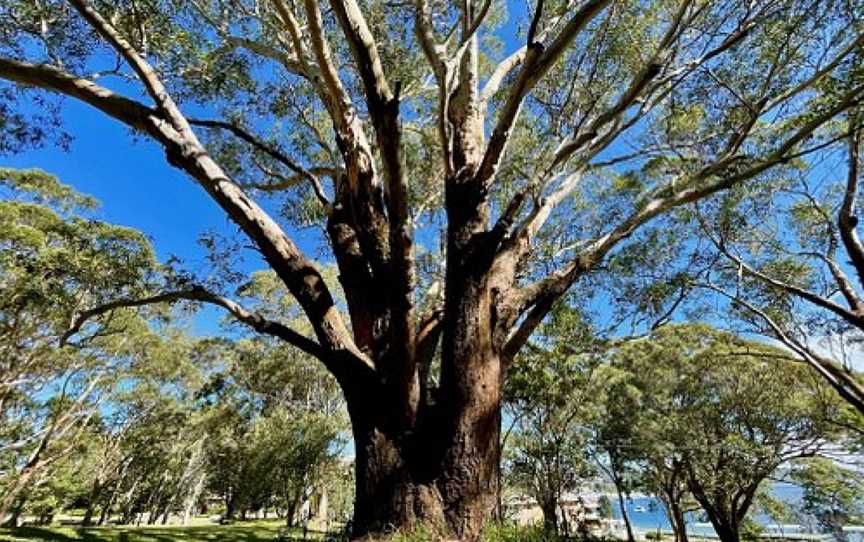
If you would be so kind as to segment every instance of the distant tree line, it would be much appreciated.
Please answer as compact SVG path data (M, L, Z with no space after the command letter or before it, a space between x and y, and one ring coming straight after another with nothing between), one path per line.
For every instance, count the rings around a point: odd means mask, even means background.
M72 508L81 512L84 525L165 523L173 514L185 522L206 509L232 519L265 512L294 524L301 519L301 507L317 492L329 487L331 504L350 499L350 466L342 459L347 419L334 381L301 353L262 338L200 339L183 332L183 314L158 309L141 315L119 310L101 324L67 341L77 311L95 299L136 295L155 274L169 271L157 263L150 245L141 233L92 218L95 203L40 171L0 170L0 184L6 196L0 203L0 429L0 523L15 524L23 518L49 523L55 514ZM284 295L270 287L266 273L245 286L245 296L261 305L284 302ZM344 505L330 512L346 514Z

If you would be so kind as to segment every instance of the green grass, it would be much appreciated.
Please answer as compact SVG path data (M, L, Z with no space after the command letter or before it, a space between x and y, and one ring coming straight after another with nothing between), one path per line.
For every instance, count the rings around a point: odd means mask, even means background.
M99 528L53 527L23 527L11 529L0 529L0 541L5 542L227 542L231 541L244 542L255 542L276 541L280 532L284 534L283 523L278 521L249 521L230 525L186 526L111 527ZM281 540L300 542L304 540L300 530L294 530ZM310 533L310 540L317 540L320 536Z

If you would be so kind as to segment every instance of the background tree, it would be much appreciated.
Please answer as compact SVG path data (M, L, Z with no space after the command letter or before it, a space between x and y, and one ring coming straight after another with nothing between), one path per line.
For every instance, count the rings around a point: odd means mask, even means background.
M856 210L862 198L858 187L861 176L861 131L858 125L860 110L854 110L844 120L846 132L824 146L818 155L795 160L771 181L728 193L715 205L694 214L725 265L716 265L705 287L724 295L753 328L779 341L819 372L859 413L864 412L864 385L852 361L860 355L862 333L864 329L864 278L864 246L859 239Z
M186 522L197 511L206 486L221 478L239 488L241 512L301 505L340 452L345 425L344 406L336 384L323 368L295 350L259 339L189 339L179 328L179 315L154 310L142 315L120 310L71 339L68 327L81 307L119 296L133 296L150 288L149 282L172 272L157 265L147 242L139 232L89 218L96 201L79 194L42 171L1 170L5 199L0 202L3 250L0 256L2 291L0 345L3 351L0 414L5 422L0 433L0 517L11 524L24 516L46 522L66 507L82 507L84 525L116 519L126 523L164 523L177 514ZM285 295L266 273L255 276L242 290L242 296L262 312L281 302L286 312ZM219 443L222 429L231 431L244 451L225 468L241 470L240 478L219 470L219 460L208 465L208 452Z
M788 354L763 344L751 342L702 326L667 326L653 333L649 340L632 342L621 349L618 363L633 376L632 385L644 393L646 414L663 419L662 424L674 424L674 430L657 434L673 458L681 458L687 489L705 512L715 531L723 542L739 542L746 519L760 486L782 465L795 458L811 456L820 452L838 433L829 421L841 408L836 400L825 401L826 390L803 365L788 360Z
M595 408L590 395L597 384L592 377L598 361L590 352L596 341L590 328L581 320L576 312L561 307L541 332L541 345L534 345L514 363L505 391L505 410L514 421L504 453L508 480L535 499L542 510L545 529L557 535L561 528L569 535L569 519L561 505L562 497L574 491L595 474L584 451L588 437L588 421Z
M845 541L849 537L842 528L854 523L864 515L864 485L856 472L840 465L828 458L812 458L797 462L791 474L791 480L803 489L802 511L814 517L824 532L828 533L838 540Z
M145 341L154 342L142 320L133 314L118 313L65 349L57 347L78 310L95 302L102 302L119 295L136 295L146 289L146 283L156 266L152 250L140 232L75 215L93 207L96 201L81 195L44 172L0 169L0 184L8 198L0 201L0 242L3 248L0 258L0 410L0 453L6 466L0 488L0 523L6 521L14 502L21 504L26 488L38 480L54 462L74 449L79 434L85 431L103 399L123 375L135 370L141 359L138 348Z

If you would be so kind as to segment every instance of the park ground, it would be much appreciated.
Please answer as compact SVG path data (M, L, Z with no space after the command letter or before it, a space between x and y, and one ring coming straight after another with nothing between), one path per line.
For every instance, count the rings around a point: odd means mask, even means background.
M323 538L317 533L307 533L305 538L302 529L286 530L282 521L255 521L224 525L179 526L107 527L81 528L66 526L38 527L23 527L11 529L0 529L0 541L5 542L230 542L260 542L281 540L287 542L315 541Z

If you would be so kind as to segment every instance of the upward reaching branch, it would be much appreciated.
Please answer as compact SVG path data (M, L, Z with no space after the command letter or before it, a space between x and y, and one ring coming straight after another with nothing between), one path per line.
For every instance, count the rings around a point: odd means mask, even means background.
M852 263L859 277L860 282L864 287L864 247L857 233L858 218L855 214L855 208L860 172L860 166L861 128L853 128L848 139L848 169L846 189L838 220L841 238Z
M396 83L395 95L386 78L376 42L356 0L333 0L332 4L341 27L348 41L365 89L367 105L375 131L376 141L381 154L387 189L386 205L389 222L389 260L394 286L391 304L390 336L393 360L388 364L395 373L401 389L408 394L404 399L409 410L414 387L412 380L415 375L414 268L413 240L412 224L409 213L408 190L403 167L401 132L399 120L399 95L401 83Z
M187 137L192 135L191 129L151 65L147 62L143 58L126 39L121 36L99 13L87 4L85 0L68 0L82 16L129 64L134 70L156 104L170 122L175 130Z
M379 54L377 45L359 6L355 0L333 0L332 4L343 31L350 45L359 72L363 81L370 104L380 106L394 98L386 78Z
M506 100L499 113L497 122L491 135L477 175L478 181L487 185L494 177L519 113L523 100L543 77L562 56L581 31L609 4L611 0L587 0L572 16L557 37L546 48L539 42L528 43L521 70L511 87ZM535 31L539 20L536 16L532 24L532 38ZM542 10L542 1L537 8Z

